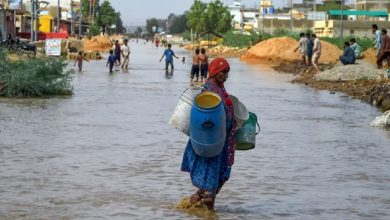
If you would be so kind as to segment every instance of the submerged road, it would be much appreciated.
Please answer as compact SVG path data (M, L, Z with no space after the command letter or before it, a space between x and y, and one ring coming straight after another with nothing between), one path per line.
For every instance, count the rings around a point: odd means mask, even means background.
M131 42L132 53L128 72L117 71L110 75L105 67L106 60L85 63L83 72L74 74L74 96L67 98L35 99L0 99L0 219L217 219L388 219L390 215L390 132L369 127L369 122L380 113L376 108L341 94L332 95L326 91L317 91L307 87L290 83L291 76L277 73L265 66L244 64L237 59L230 59L231 69L226 87L228 92L240 98L248 108L259 116L262 132L257 138L257 147L250 151L238 152L230 181L226 183L216 202L216 212L212 214L188 213L174 208L181 198L194 192L188 174L180 172L181 160L187 137L169 126L167 122L177 103L181 92L189 86L190 63L184 64L175 59L176 70L171 74L165 74L164 65L158 61L164 49ZM191 60L187 51L173 47L178 56Z

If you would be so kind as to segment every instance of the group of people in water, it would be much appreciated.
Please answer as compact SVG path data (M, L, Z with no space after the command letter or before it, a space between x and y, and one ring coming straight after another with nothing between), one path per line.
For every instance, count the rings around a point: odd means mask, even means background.
M191 82L200 82L202 83L207 79L209 62L209 58L206 52L205 48L200 48L202 49L196 48L193 55L192 59L191 76ZM200 76L200 81L199 80L199 74ZM194 80L195 77L195 81Z
M108 65L109 69L109 72L112 73L114 65L121 66L122 69L128 69L129 62L130 56L130 52L131 54L130 48L128 44L128 40L126 38L123 42L123 46L122 44L121 46L118 40L115 41L114 49L109 51L109 55L110 54L107 61L106 68Z

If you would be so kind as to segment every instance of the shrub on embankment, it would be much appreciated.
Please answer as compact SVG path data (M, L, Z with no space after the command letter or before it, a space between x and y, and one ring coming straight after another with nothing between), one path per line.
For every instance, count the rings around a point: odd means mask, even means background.
M36 97L58 95L71 95L72 91L71 80L72 80L71 71L66 71L66 62L61 59L53 58L40 58L11 62L8 58L6 52L0 49L0 96L7 97Z
M321 40L326 41L337 46L341 49L343 49L344 43L344 42L349 41L354 37L335 38L325 37L321 37ZM371 38L355 38L357 43L361 46L362 52L367 50L367 49L371 48L373 43L373 39Z

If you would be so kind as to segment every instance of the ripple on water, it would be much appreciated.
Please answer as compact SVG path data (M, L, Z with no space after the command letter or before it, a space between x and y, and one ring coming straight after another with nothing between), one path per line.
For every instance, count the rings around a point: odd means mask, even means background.
M237 59L229 59L232 70L225 88L241 99L249 110L258 114L262 130L258 136L256 148L250 151L237 152L231 177L217 197L215 212L189 212L176 209L176 205L183 197L191 195L195 191L188 174L180 171L180 164L188 138L167 124L181 94L188 86L190 63L184 64L177 62L173 77L168 79L160 63L149 62L152 56L163 53L162 48L147 47L132 43L131 48L138 53L131 59L131 69L126 74L119 71L111 75L106 73L105 60L85 63L85 72L74 75L75 96L69 98L33 99L0 99L0 219L250 219L385 219L389 216L390 168L390 136L387 132L369 127L370 120L379 114L378 110L357 100L346 98L288 83L290 77L257 65L248 66ZM174 47L178 56L191 57L186 51Z

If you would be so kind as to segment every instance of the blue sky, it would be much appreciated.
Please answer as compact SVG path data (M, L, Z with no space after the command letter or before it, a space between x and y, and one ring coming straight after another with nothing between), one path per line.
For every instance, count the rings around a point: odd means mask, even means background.
M193 2L193 0L138 0L140 1L132 0L110 0L115 9L120 11L122 15L122 19L125 25L145 25L147 17L148 18L154 17L159 18L165 18L171 13L177 14L181 14L185 11L188 10ZM258 0L242 0L243 4L249 7L253 6L261 1ZM275 7L279 7L287 4L291 0L274 0ZM233 2L233 0L221 0L230 6ZM302 0L294 0L295 3L300 3ZM205 2L209 2L211 0L204 0ZM317 0L318 3L322 0Z

